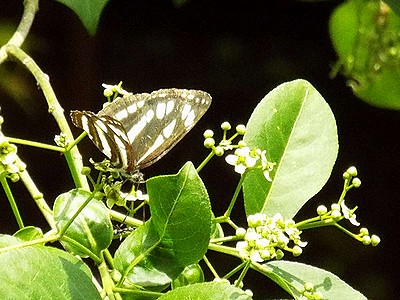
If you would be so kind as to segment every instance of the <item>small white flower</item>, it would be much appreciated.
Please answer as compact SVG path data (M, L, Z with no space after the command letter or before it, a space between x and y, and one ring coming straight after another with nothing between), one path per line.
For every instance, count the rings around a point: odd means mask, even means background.
M244 148L240 148L236 149L234 154L227 155L225 159L228 164L235 166L235 172L240 173L238 174L243 174L246 170L248 168L254 167L259 157L254 151L252 152L249 147L242 147Z
M345 204L345 203L344 199L342 203L341 202L341 206L342 212L344 217L350 221L354 226L359 226L360 224L356 219L356 213L355 215L354 210L350 210Z
M131 94L123 89L122 88L122 82L121 82L117 85L113 85L105 84L103 83L102 85L105 90L108 90L122 95Z

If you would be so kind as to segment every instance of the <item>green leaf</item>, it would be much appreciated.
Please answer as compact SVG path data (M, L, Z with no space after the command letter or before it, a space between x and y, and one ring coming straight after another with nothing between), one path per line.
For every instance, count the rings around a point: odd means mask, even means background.
M175 277L184 269L174 259L173 257L169 257L166 253L157 252L160 257L150 256L144 256L134 267L134 268L127 273L127 271L133 261L142 255L151 247L160 241L160 239L151 222L149 221L134 231L122 242L116 251L114 259L115 268L122 274L126 274L127 275L123 285L127 288L135 288L138 286L144 287L153 291L161 291L167 287L175 275Z
M270 278L294 296L300 297L298 290L303 289L305 281L313 284L316 291L323 293L323 299L331 300L341 299L366 300L366 297L354 289L335 275L325 270L305 264L295 262L283 261L274 261L262 265L262 268L258 270Z
M185 268L182 272L172 283L172 287L173 289L191 284L204 282L205 280L204 273L201 267L198 263L196 263L185 267Z
M179 299L202 300L248 300L253 299L248 295L244 291L229 284L225 283L211 282L206 283L199 283L193 284L188 286L180 287L169 292L157 299L162 300L175 300Z
M15 234L14 232L13 236L19 238L24 241L28 241L38 239L43 237L43 233L41 229L37 227L32 226L28 226L18 230Z
M91 35L95 35L102 11L108 2L110 0L56 0L59 2L70 8L79 18L87 30Z
M356 96L366 102L377 107L400 110L400 87L397 83L400 79L399 57L396 52L400 45L398 38L400 31L400 17L382 3L378 1L362 0L351 0L340 4L333 12L330 18L329 25L330 37L339 58L333 73L340 71L348 79L347 85L351 87ZM400 8L399 0L394 0L391 7L399 12Z
M91 199L89 203L86 205L66 231L64 236L73 239L75 242L88 249L95 254L98 255L111 244L113 236L113 228L108 211L104 203L97 199ZM59 195L55 201L53 209L57 228L60 230L69 221L82 205L92 194L84 189L75 189ZM75 244L65 240L64 241L62 236L61 241L65 248L71 251L75 254L84 257L88 256L88 253L79 248Z
M400 2L397 0L387 0L383 1L386 2L397 15L400 16Z
M0 299L8 299L29 300L34 299L49 300L58 299L56 300L102 299L92 281L92 275L90 270L83 262L72 255L58 249L38 245L8 251L0 254ZM10 236L0 235L0 244L3 246L17 244L22 242L18 239Z
M167 247L171 250L173 255L180 263L183 266L198 262L204 255L207 250L210 238L211 228L211 207L206 188L197 173L192 163L188 162L182 168L178 174L154 177L148 180L146 185L150 201L151 219L156 231L162 239L163 247Z
M138 285L156 291L161 291L182 272L185 266L198 262L204 255L209 244L211 229L211 209L208 195L202 182L192 164L188 163L175 175L160 176L149 179L146 186L150 201L151 219L127 237L116 251L114 260L116 268L121 274L125 273L133 261L143 255L150 248L157 244L148 256L141 259L127 275L128 282L124 282L124 286L131 287Z
M246 213L247 215L261 212L271 216L279 212L285 218L292 218L304 204L321 189L328 179L330 175L337 156L338 148L337 128L333 114L325 100L311 84L304 80L297 80L282 84L269 93L257 106L249 120L244 138L245 142L251 147L255 147L266 151L267 158L276 164L271 175L273 182L267 181L260 170L251 171L246 176L243 184Z

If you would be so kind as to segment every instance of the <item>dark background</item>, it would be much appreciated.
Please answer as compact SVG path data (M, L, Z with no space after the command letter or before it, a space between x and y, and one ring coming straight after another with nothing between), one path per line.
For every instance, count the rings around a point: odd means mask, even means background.
M314 215L315 208L321 203L328 205L337 199L341 192L343 182L340 174L350 165L357 166L362 183L361 189L351 191L347 201L350 206L358 205L358 220L383 239L379 247L366 247L333 228L318 229L303 233L303 239L309 242L300 260L332 272L371 299L394 299L395 280L399 266L396 248L398 224L400 163L398 159L400 116L397 111L382 110L369 106L356 98L346 86L344 78L329 79L329 72L336 58L329 39L328 20L332 11L341 1L322 1L318 3L295 1L212 1L193 0L179 8L170 1L122 1L112 0L104 9L96 37L89 36L73 12L55 1L40 1L40 8L24 48L49 76L59 100L67 113L72 109L100 110L103 100L101 83L117 83L122 79L125 89L135 92L147 92L167 87L192 88L205 90L213 96L213 104L201 121L167 156L144 171L147 177L160 174L175 173L187 159L198 165L208 152L202 147L202 132L208 128L218 131L219 126L225 119L235 125L246 122L255 106L271 89L284 82L299 78L309 80L324 97L332 109L337 121L340 148L338 159L329 182L301 211L295 219L300 220ZM44 98L31 76L19 64L11 62L0 66L0 76L6 76L8 84L0 86L0 103L5 121L3 131L10 136L51 143L58 130L54 121L48 113ZM49 201L73 186L64 161L59 154L20 146L18 150L21 156L28 164L28 170ZM217 215L223 213L234 189L237 178L220 158L210 163L202 173ZM22 1L0 0L0 34L6 35L7 24L14 30L22 13ZM254 290L256 300L288 296L276 291L269 281L252 272L253 279L245 281L246 287ZM22 189L15 193L26 223L45 227L45 222L36 218L37 210L26 192ZM12 233L17 228L3 193L1 193L1 232ZM81 148L84 156L102 159L102 154L86 139ZM238 206L235 212L239 224L243 219ZM216 261L227 261L226 257L219 256Z

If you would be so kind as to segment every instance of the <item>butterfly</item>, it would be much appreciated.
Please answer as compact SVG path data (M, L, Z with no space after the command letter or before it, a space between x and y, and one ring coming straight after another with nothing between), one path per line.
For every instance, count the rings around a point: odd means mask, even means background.
M170 150L186 135L205 113L211 104L211 96L204 91L171 88L158 90L150 93L128 94L116 99L96 114L89 111L70 111L73 124L86 132L97 148L107 156L115 167L121 168L128 173L132 173L149 166L159 160Z

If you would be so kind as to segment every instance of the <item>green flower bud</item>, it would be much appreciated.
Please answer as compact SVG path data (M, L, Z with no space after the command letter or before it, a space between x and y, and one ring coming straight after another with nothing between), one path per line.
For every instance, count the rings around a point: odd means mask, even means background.
M365 245L367 245L371 244L371 237L368 235L364 236L362 239L362 243Z
M236 130L238 134L243 135L245 134L246 129L245 125L241 124L240 124L236 126Z
M10 180L14 183L18 181L19 181L20 177L18 173L14 173L10 174Z
M338 203L334 203L331 205L331 209L335 211L336 209L336 211L340 211L341 209L339 204Z
M310 292L314 290L314 285L310 282L306 282L304 285L304 287L305 291L306 291Z
M343 179L346 180L350 178L351 177L349 173L347 171L343 173Z
M331 214L331 215L333 219L333 220L338 221L342 216L341 212L338 210L333 210Z
M105 90L104 88L103 95L108 98L109 97L110 97L114 94L112 90L108 88L106 88Z
M366 228L364 227L360 229L360 233L362 236L369 235L369 230Z
M241 139L238 143L239 148L242 148L247 146L246 142L245 142L242 140Z
M0 124L1 126L4 122L4 119L1 115L0 117Z
M229 122L223 122L221 125L221 129L225 131L227 131L231 129L231 126Z
M358 172L357 174L357 170L356 167L352 166L348 168L346 172L350 174L349 175L353 177L357 176Z
M243 288L244 284L243 281L238 282L238 280L235 280L234 283L234 285L240 288Z
M284 256L284 252L282 250L278 249L276 252L276 258L277 260L281 260Z
M356 188L360 187L361 183L361 180L360 179L356 177L357 178L353 178L352 183L355 188Z
M90 175L91 171L91 168L89 167L83 167L81 171L81 174L86 176Z
M212 148L215 144L215 140L213 138L209 137L205 139L204 142L204 146L207 148Z
M380 240L379 236L375 235L372 235L371 238L371 244L372 246L376 246L380 243L381 239Z
M250 297L253 297L253 292L249 289L247 289L243 291Z
M214 134L214 132L212 130L208 129L203 133L204 138L212 138Z
M214 152L216 156L221 157L223 154L224 156L224 149L222 147L218 146L214 148Z
M301 247L297 245L296 244L293 248L293 256L296 257L301 255L303 251Z
M241 227L237 228L235 233L237 237L241 238L245 238L244 237L246 233L246 229Z
M317 214L320 216L325 215L327 212L327 207L324 205L319 205L317 208Z

